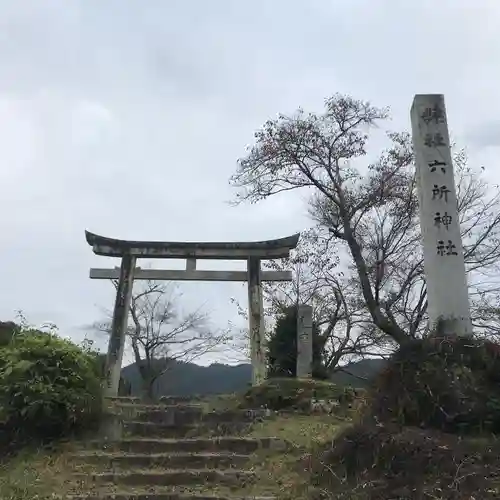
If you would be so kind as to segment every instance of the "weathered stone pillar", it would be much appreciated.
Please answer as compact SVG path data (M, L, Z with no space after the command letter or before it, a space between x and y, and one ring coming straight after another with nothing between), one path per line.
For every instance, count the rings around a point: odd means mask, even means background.
M248 290L249 312L249 326L251 355L252 371L252 386L260 385L266 378L265 339L265 328L263 308L263 297L261 283L261 277L260 260L256 258L248 258Z
M439 322L441 333L467 336L472 334L467 283L458 214L454 176L444 99L444 95L415 95L411 112L411 118L419 195L420 219L428 302L428 310L431 328L435 328Z
M297 350L296 373L296 378L312 378L313 348L313 341L312 337L313 333L312 328L312 307L304 304L298 306L297 315Z
M112 397L116 397L118 393L123 355L127 328L128 317L131 299L136 258L129 255L124 255L121 262L119 279L113 315L109 342L105 368L106 377L105 396Z

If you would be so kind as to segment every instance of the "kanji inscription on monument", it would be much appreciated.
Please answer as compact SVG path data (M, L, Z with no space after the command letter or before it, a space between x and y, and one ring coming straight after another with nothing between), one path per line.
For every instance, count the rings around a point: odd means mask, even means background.
M420 220L427 290L429 319L432 328L440 321L442 333L467 336L472 334L469 305L468 290L459 221L458 209L446 114L443 95L415 95L411 112L411 121L419 195Z

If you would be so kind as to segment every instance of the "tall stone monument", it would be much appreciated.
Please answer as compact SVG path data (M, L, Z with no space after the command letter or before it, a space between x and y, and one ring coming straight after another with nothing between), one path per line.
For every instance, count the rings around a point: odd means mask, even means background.
M312 307L304 304L305 305L299 305L297 313L297 351L296 374L296 378L312 378L313 346Z
M411 111L411 120L417 177L425 275L426 279L429 318L431 328L435 328L439 322L441 334L468 336L472 334L468 291L459 221L458 208L446 113L443 94L415 95Z

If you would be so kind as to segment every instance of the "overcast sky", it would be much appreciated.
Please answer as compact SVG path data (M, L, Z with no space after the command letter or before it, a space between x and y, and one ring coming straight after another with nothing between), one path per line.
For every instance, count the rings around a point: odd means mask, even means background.
M196 0L0 0L0 222L1 238L0 281L1 287L0 320L12 319L20 308L32 324L50 321L77 340L83 339L85 325L101 317L101 308L112 308L114 292L110 283L88 279L89 267L117 266L119 262L94 255L85 240L84 229L111 237L158 240L257 240L286 236L309 227L301 196L284 196L256 206L232 208L226 204L234 195L227 182L257 127L278 112L292 112L297 106L320 111L324 98L338 91L391 108L393 119L386 127L397 130L409 129L409 111L414 93L444 93L452 136L468 149L473 162L484 164L491 179L500 182L497 157L500 144L500 2L496 0ZM205 303L215 324L224 326L228 320L238 321L237 310L230 302L230 296L246 301L244 284L181 284L184 296L181 306L185 311ZM184 264L165 261L159 267L179 267Z

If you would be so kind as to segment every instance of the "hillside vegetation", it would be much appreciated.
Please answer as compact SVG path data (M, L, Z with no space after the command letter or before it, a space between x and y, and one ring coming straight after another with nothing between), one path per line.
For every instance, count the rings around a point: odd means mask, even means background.
M500 494L500 444L496 436L500 430L500 347L495 343L452 337L432 337L424 341L415 341L399 349L376 381L368 396L367 403L351 425L331 443L325 443L312 453L311 476L312 484L327 494L326 498L380 500L389 498L446 499L498 498Z
M255 483L247 485L238 493L257 496L273 494L279 498L311 500L330 499L362 500L417 499L465 500L499 498L500 492L500 346L491 342L451 337L431 337L424 341L410 342L395 353L368 390L350 388L324 381L276 378L242 392L212 397L204 401L205 412L266 408L267 416L246 427L241 435L283 438L288 442L288 449L257 450L251 458L266 474ZM58 336L29 329L16 329L11 338L2 341L0 363L0 393L2 456L0 475L0 498L7 500L49 499L54 492L63 493L71 480L67 454L78 445L80 435L92 436L102 416L101 374L97 355ZM214 493L229 494L222 486L214 486Z
M182 362L172 360L170 369L155 383L155 394L159 397L167 395L184 396L207 396L219 394L229 394L242 392L249 388L251 381L251 364L229 365L216 363L209 366L201 366L194 363ZM341 370L336 371L329 376L329 381L342 386L367 387L372 379L382 370L385 362L379 359L366 359L348 365ZM122 376L131 386L131 394L138 397L141 393L141 380L139 372L135 363L122 368Z
M252 407L259 406L277 410L275 417L254 427L253 434L283 436L294 446L286 455L273 454L256 458L265 462L269 480L260 484L260 489L274 483L282 498L370 500L440 499L449 500L494 499L500 496L500 362L500 348L496 343L446 337L436 337L413 342L398 350L368 391L349 390L327 382L286 379L271 380L233 399L221 398L218 403ZM311 405L311 401L336 402L332 405Z
M59 461L60 454L54 450L62 440L68 440L81 433L96 431L102 410L101 375L99 361L97 354L57 335L10 323L1 323L0 328L0 444L1 448L0 499L5 500L23 500L48 497L57 481L54 467Z

